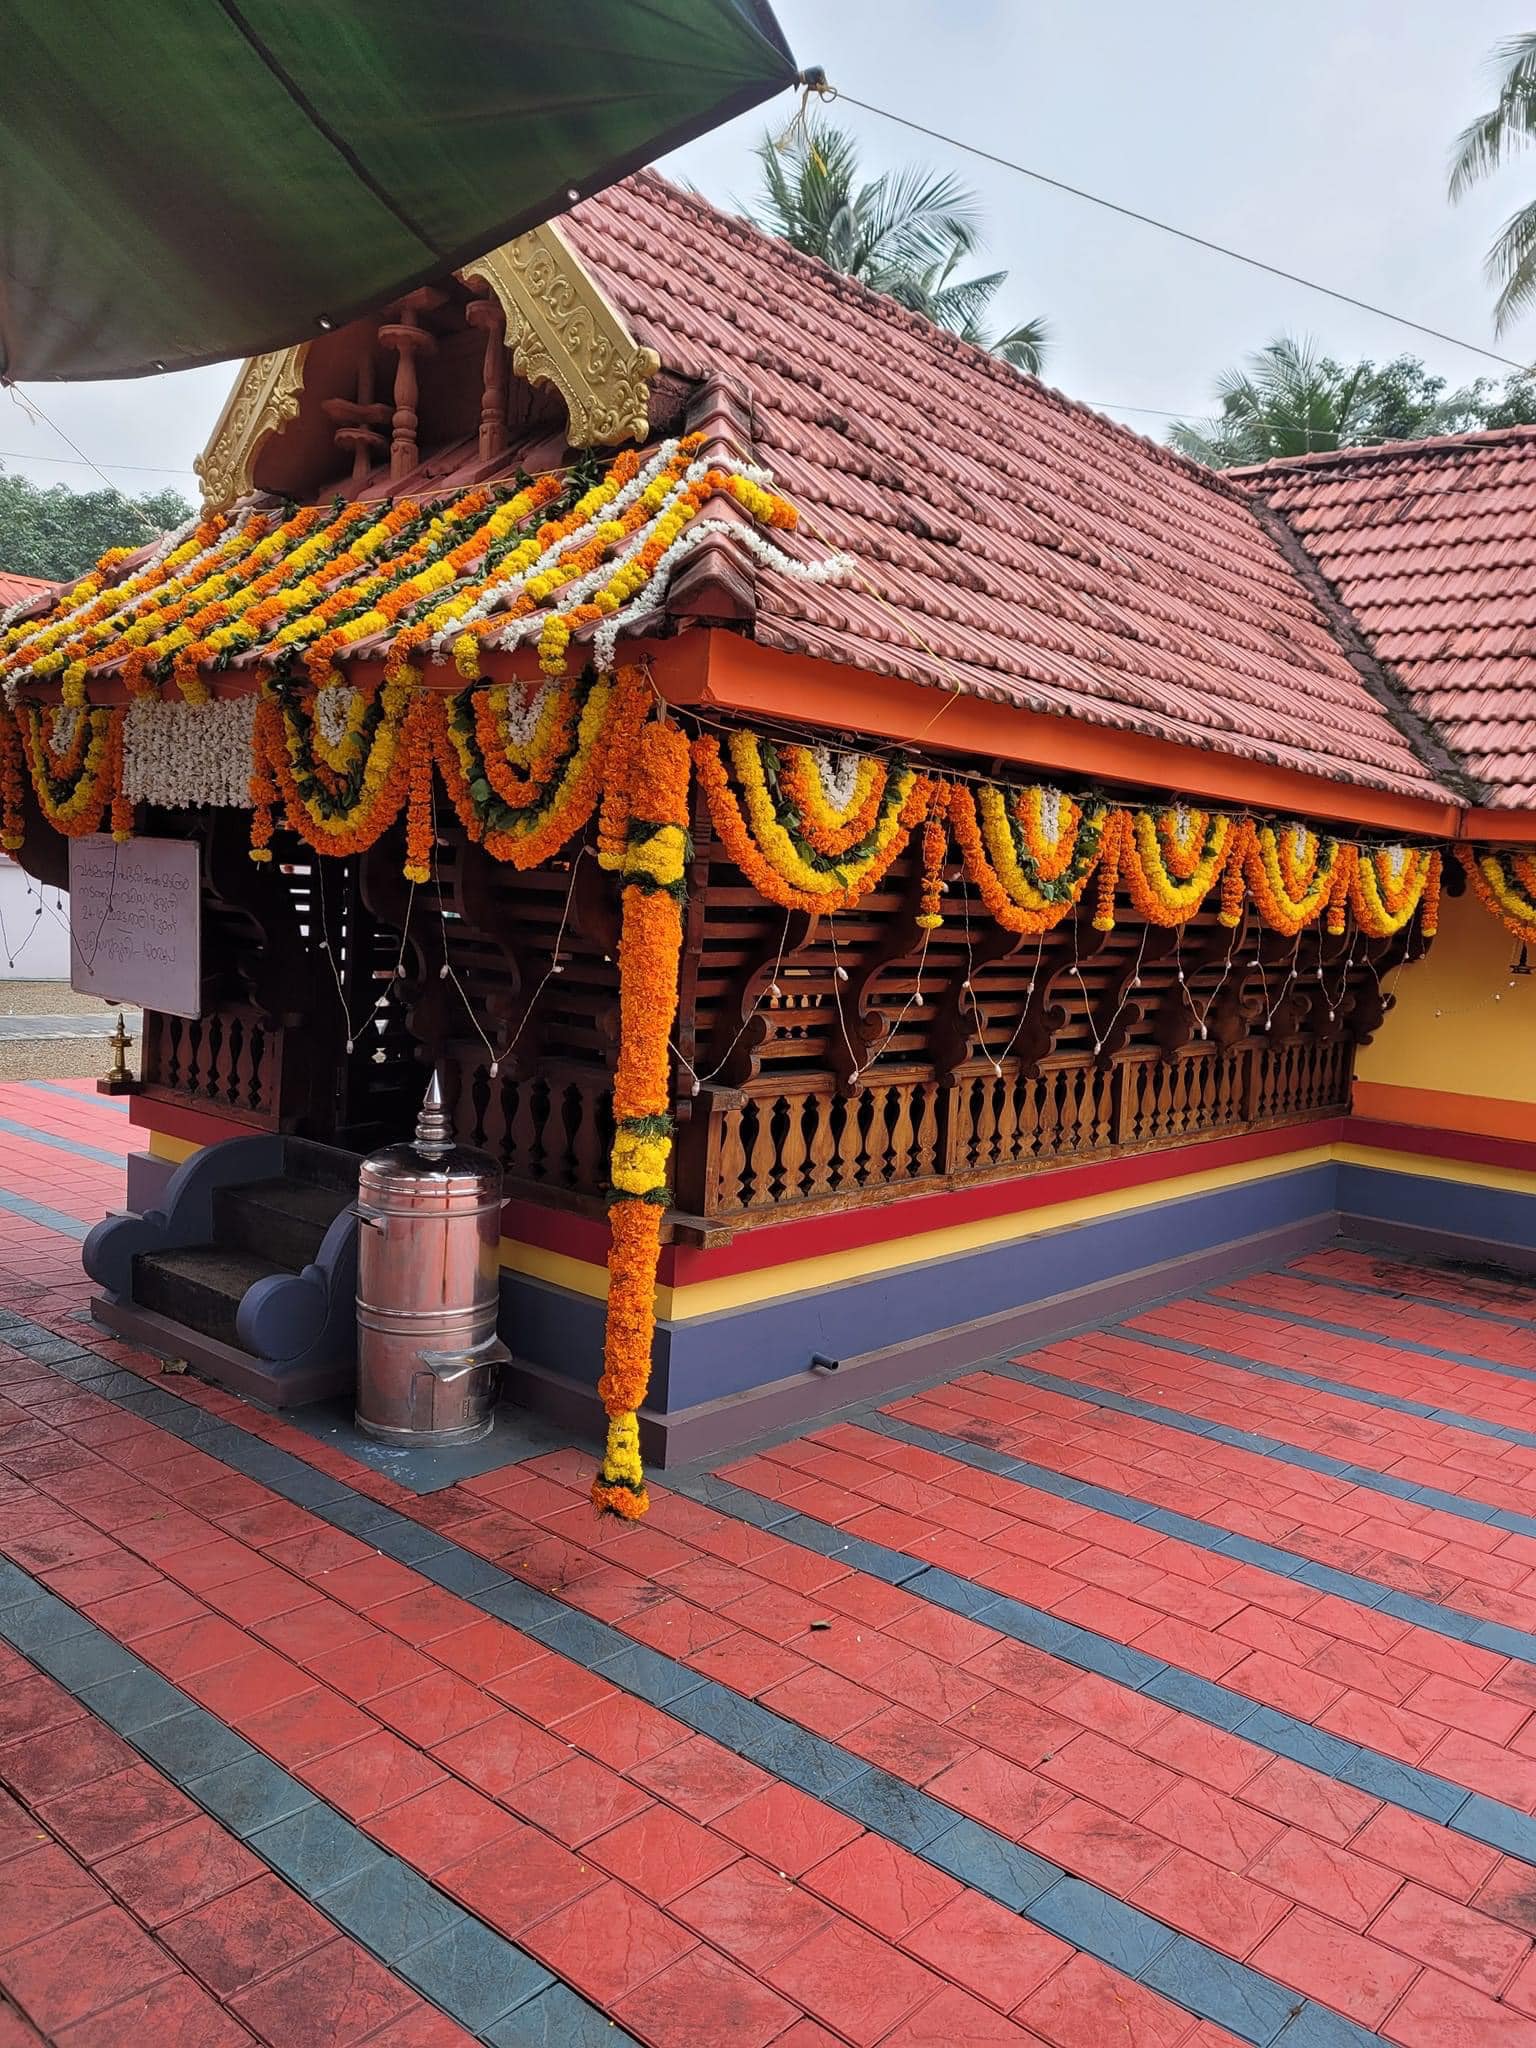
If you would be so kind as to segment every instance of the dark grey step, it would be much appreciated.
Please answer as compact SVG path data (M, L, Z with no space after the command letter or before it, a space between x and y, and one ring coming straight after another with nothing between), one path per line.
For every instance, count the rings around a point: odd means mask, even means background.
M283 1140L284 1172L286 1178L337 1191L352 1199L356 1196L361 1154L304 1138L286 1136Z
M235 1315L246 1292L257 1280L291 1270L271 1260L246 1251L213 1246L138 1255L133 1261L133 1302L222 1344L240 1349Z
M331 1222L355 1200L355 1184L350 1192L289 1178L278 1178L217 1189L213 1195L214 1240L218 1246L254 1254L296 1272L314 1260Z

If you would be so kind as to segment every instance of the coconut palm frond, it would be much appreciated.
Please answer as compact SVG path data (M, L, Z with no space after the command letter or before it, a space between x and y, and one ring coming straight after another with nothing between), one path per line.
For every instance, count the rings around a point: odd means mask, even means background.
M1492 245L1485 262L1485 270L1491 282L1502 283L1495 305L1495 331L1501 334L1515 317L1536 302L1536 201L1520 209L1507 221Z
M1460 200L1473 185L1490 174L1510 155L1536 137L1536 34L1524 34L1507 39L1495 49L1492 61L1501 76L1495 106L1466 126L1454 145L1449 182L1451 200Z

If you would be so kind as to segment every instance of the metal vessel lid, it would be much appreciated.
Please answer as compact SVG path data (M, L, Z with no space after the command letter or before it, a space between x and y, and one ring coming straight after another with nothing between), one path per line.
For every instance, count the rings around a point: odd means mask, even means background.
M438 1071L433 1068L418 1116L414 1140L414 1149L428 1160L442 1158L454 1149L454 1140Z

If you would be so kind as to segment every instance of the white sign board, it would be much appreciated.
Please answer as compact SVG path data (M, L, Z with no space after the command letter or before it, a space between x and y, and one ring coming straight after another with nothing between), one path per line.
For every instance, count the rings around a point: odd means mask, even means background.
M75 991L190 1018L201 1015L199 845L193 841L136 839L120 843L107 834L71 839L69 858L71 986Z

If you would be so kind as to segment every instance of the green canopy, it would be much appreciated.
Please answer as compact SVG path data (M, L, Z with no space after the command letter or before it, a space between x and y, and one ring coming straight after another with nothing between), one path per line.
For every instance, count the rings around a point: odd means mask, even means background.
M127 377L264 352L303 340L466 262L793 82L796 67L765 0L237 0L9 0L0 51L7 109L0 125L0 376L14 381Z

